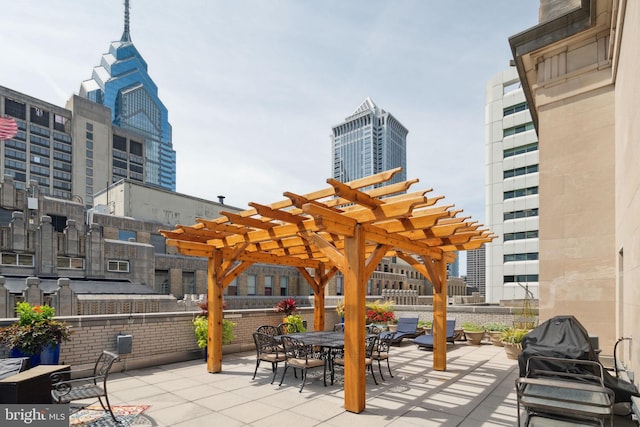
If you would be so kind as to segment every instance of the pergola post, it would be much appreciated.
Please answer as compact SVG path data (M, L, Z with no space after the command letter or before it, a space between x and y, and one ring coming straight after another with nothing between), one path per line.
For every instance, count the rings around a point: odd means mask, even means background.
M345 237L345 255L347 268L343 271L344 279L345 323L344 331L345 339L344 393L344 406L347 411L358 413L364 410L366 397L365 335L365 325L366 283L367 279L365 265L365 238L363 228L359 223L355 228L354 237Z
M443 259L439 260L434 260L434 269L440 286L434 286L433 307L433 323L432 328L434 336L433 365L433 369L439 371L446 371L446 349L447 351L446 334L447 302L447 281L446 277L447 271L447 262Z
M324 309L325 301L325 286L320 286L319 289L314 292L314 331L324 331L325 317L325 307Z
M207 365L207 369L209 373L217 373L222 371L222 333L223 329L222 325L223 315L223 283L219 280L222 263L222 252L219 250L214 250L212 256L208 258L208 325Z

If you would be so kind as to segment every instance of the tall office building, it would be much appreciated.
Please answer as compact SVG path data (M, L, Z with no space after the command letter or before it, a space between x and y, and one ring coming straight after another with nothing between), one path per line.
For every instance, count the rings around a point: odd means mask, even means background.
M466 251L467 259L467 267L466 283L467 287L476 289L481 295L485 295L486 279L486 249L487 244L477 249Z
M486 224L498 237L486 245L486 300L494 303L504 299L523 299L527 290L538 299L539 246L538 235L539 225L538 166L539 162L538 139L517 71L514 67L496 75L487 85L486 124Z
M157 87L147 72L147 65L131 40L129 22L129 1L125 0L125 16L124 31L120 40L112 42L107 53L103 55L100 64L93 69L92 78L81 83L80 96L110 108L112 123L122 129L138 133L144 137L146 170L145 182L173 191L176 187L176 154L172 145L172 129L168 119L168 111L159 98Z
M332 132L332 178L342 182L346 182L361 178L398 167L402 167L402 172L383 185L406 181L406 139L408 131L394 116L375 105L373 101L368 97L344 122L333 127Z
M18 126L18 133L12 138L0 143L0 176L11 175L16 189L25 190L33 187L33 181L38 185L38 193L66 200L72 199L89 207L93 207L93 194L105 188L111 183L124 179L140 183L144 182L144 139L140 134L126 131L112 124L110 109L75 95L67 101L66 108L61 107L19 92L0 86L0 115L14 118Z

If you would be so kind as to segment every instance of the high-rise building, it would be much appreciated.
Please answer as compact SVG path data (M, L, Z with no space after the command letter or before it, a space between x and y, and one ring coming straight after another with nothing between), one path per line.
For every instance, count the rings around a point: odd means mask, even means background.
M146 171L145 182L173 191L176 189L176 154L172 145L172 129L168 119L168 111L158 96L158 88L147 72L147 65L131 40L129 21L129 1L125 0L125 18L124 31L120 40L112 42L107 53L103 55L99 65L94 68L91 79L82 82L79 95L90 100L110 108L112 123L125 130L136 132L144 137Z
M486 301L496 303L504 299L523 299L528 289L534 297L538 299L539 265L539 198L538 194L539 176L539 162L538 139L526 99L515 66L496 75L487 85L486 116L486 224L498 237L486 245Z
M383 185L406 181L406 139L408 131L394 116L379 107L368 97L344 122L333 127L332 132L332 178L342 182L347 182L399 167L403 167L401 173L396 174L393 179Z
M16 189L27 190L35 181L41 194L67 200L72 199L89 207L93 206L93 194L124 178L141 184L144 180L144 139L140 134L124 130L112 124L110 110L103 106L74 95L67 101L66 108L61 107L19 92L0 86L0 114L14 118L18 126L18 134L0 144L0 176L11 175Z
M485 262L486 254L485 249L487 245L485 245L477 249L466 251L467 259L467 270L466 283L467 287L476 289L480 294L485 295L485 285L486 281L485 272L486 274Z

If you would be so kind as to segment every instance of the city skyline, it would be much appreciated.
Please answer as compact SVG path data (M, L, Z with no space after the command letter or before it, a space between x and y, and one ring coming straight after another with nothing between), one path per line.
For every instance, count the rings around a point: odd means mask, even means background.
M303 193L325 187L330 175L330 132L359 101L369 96L399 119L409 129L407 178L416 178L478 221L484 222L484 106L486 82L512 59L507 38L536 24L538 1L517 2L499 1L483 4L470 1L447 5L423 2L325 2L322 7L306 2L185 3L178 8L173 2L131 1L131 39L149 65L149 74L157 84L173 127L173 142L177 155L177 192L213 200L224 194L226 203L243 208L251 201L267 203L282 199L284 191ZM101 54L123 33L123 2L89 2L20 3L5 5L5 14L16 17L6 22L0 36L3 43L2 85L61 106L78 90Z

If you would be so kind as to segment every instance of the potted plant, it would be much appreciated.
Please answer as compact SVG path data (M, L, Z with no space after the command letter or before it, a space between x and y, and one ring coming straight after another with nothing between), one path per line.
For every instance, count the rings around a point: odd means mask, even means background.
M507 324L499 322L488 322L482 325L489 339L494 346L502 346L502 333L510 328Z
M461 325L466 338L468 344L473 345L480 345L485 334L484 328L480 325L476 323L470 322L463 322Z
M423 328L426 334L431 334L432 326L432 321L419 321L418 323L418 327Z
M274 307L275 312L284 314L285 318L283 320L286 324L286 317L291 315L298 311L297 302L292 298L287 298L278 302Z
M506 354L509 359L517 360L519 355L522 351L522 347L521 343L524 337L529 331L528 329L510 328L502 332L502 342L505 349Z
M345 308L344 303L344 299L340 299L337 304L336 307L336 311L338 315L341 319L341 322L344 323Z
M295 324L299 332L306 332L305 322L303 321L302 317L298 314L291 314L284 318L284 323L293 324Z
M208 317L198 316L193 320L194 332L196 337L198 348L206 348L208 343ZM222 341L223 345L230 344L235 339L234 330L236 323L224 318L221 325L223 326Z
M205 350L205 361L207 357L208 333L208 300L196 302L202 311L194 318L193 322L194 332L198 347ZM225 345L230 344L235 339L234 330L236 323L224 318L223 317L222 322L223 331L222 332L222 344ZM223 300L223 309L226 309L226 304Z
M45 305L37 305L33 306L27 302L21 302L16 305L16 312L18 316L18 321L0 331L0 341L10 349L10 357L29 357L31 367L43 364L58 364L59 360L60 344L71 339L72 329L66 322L54 320L55 308Z
M368 303L366 306L366 323L372 324L378 324L382 325L386 328L389 323L395 320L395 315L393 310L395 303L390 300L380 301L382 300L377 300L372 303Z

